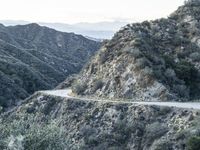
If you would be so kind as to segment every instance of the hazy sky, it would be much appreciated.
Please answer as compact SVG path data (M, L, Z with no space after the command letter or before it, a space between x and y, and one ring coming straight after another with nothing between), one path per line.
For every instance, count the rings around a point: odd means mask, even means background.
M65 23L88 22L110 21L117 20L127 20L133 22L138 21L149 20L162 17L166 17L172 12L177 9L177 7L183 4L184 0L0 0L0 20L24 20L32 22L60 22Z

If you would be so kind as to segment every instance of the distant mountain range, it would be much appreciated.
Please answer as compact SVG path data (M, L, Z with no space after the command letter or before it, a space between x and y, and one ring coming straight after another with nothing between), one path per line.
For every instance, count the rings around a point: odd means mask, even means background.
M73 33L84 35L84 36L93 38L98 39L111 39L116 31L118 31L121 27L126 25L129 22L121 21L115 21L111 22L107 22L89 23L80 23L74 24L56 23L50 23L38 22L38 24L42 26L46 26L60 31L67 32L75 32ZM5 20L0 20L0 22L7 26L23 25L27 24L31 23L27 21L23 21Z
M34 24L11 26L7 27L1 24L0 25L0 106L9 107L16 103L20 100L24 99L35 91L45 89L50 89L54 87L59 83L65 79L69 75L79 72L82 67L95 52L99 49L100 43L95 41L90 40L80 35L77 35L73 33L68 33L60 32L50 28L46 27L39 26L38 24Z

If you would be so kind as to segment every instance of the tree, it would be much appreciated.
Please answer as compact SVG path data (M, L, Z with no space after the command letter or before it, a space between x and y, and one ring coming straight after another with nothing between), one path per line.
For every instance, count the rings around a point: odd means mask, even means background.
M188 140L187 145L188 150L200 150L200 137L192 137Z

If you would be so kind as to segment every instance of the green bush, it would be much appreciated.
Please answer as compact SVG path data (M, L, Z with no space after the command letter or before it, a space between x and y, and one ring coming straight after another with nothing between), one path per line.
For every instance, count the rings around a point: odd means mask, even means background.
M191 54L190 55L191 60L192 58L192 61L200 61L200 56L199 52L195 52Z
M172 144L173 145L170 141L163 140L161 139L159 140L157 140L154 144L153 142L153 147L152 145L151 149L156 150L173 150Z
M180 62L176 64L174 69L178 78L184 81L185 81L186 86L189 87L190 91L190 96L194 97L197 96L199 95L197 95L199 92L198 93L199 89L199 83L200 83L198 70L194 67L194 65L188 62L184 61L180 61Z
M187 145L187 149L190 150L200 150L200 137L192 137L188 140Z
M93 92L97 91L97 90L102 88L104 84L102 80L99 79L95 81L93 85Z
M137 48L128 47L124 49L125 52L131 55L135 58L137 59L143 57L143 55L141 51Z
M83 93L87 87L87 84L84 82L82 83L78 81L79 82L74 83L72 86L72 91L77 94L80 95L78 94L83 94Z
M135 66L139 69L142 69L148 66L149 66L149 61L144 57L137 59L136 62Z
M107 57L107 53L105 51L103 54L103 52L99 54L99 60L100 64L103 64L107 59L106 55Z
M180 61L179 62L175 62L173 57L167 56L163 56L164 60L165 60L166 68L168 68L173 69L174 73L172 72L166 71L165 74L166 79L164 79L165 81L163 82L167 82L175 93L176 93L181 97L188 98L188 95L191 99L195 99L199 98L200 94L199 95L200 85L200 75L199 71L195 68L194 64L191 63L186 61L187 60L180 59ZM172 77L174 78L171 78Z
M158 122L157 122L150 124L146 126L146 132L145 130L146 134L145 132L145 138L147 142L147 143L151 144L152 143L154 139L158 139L162 137L165 133L167 133L169 129L167 128L169 127L165 126Z
M0 149L19 150L24 150L22 149L29 150L48 150L52 149L52 150L56 149L63 150L67 149L69 145L68 143L69 141L67 137L67 133L65 129L61 126L59 125L59 121L51 121L50 123L46 124L35 121L33 116L29 116L27 120L19 119L21 120L14 120L11 122L1 122L0 127L1 132L0 133Z

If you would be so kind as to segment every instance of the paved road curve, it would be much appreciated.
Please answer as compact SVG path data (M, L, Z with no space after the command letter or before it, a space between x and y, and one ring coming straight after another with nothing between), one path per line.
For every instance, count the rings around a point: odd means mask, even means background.
M62 90L56 90L40 91L40 92L47 95L60 96L58 97L72 98L80 100L93 101L107 102L120 103L128 103L135 104L150 105L154 105L163 106L174 107L190 109L199 109L200 111L200 102L188 102L184 103L180 102L136 102L122 101L104 100L100 100L92 99L82 98L70 96L70 95L72 92L72 90L70 89L66 89Z

